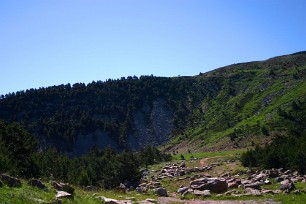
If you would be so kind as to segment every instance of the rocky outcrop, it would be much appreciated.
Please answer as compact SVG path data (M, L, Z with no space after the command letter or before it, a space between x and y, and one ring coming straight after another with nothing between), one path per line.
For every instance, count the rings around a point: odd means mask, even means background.
M172 132L174 129L173 118L173 114L167 106L165 101L162 99L157 99L152 102L152 106L148 104L144 104L142 108L138 111L134 113L133 117L134 123L134 132L128 136L127 140L127 144L129 148L136 150L140 149L142 147L149 145L153 146L162 144L168 141Z
M22 185L20 180L17 178L13 177L3 174L2 175L1 173L0 178L7 186L12 187L21 187L21 185Z
M46 189L47 188L40 180L36 179L32 179L28 181L28 185L42 189Z

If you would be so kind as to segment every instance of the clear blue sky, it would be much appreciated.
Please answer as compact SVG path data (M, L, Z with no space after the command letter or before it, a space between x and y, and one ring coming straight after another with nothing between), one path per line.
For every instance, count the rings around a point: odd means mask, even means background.
M83 82L88 83L92 81L120 78L122 76L131 76L150 75L163 76L194 75L227 65L240 62L262 60L275 56L306 50L306 0L21 0L0 0L0 94L5 94L9 92L69 83Z

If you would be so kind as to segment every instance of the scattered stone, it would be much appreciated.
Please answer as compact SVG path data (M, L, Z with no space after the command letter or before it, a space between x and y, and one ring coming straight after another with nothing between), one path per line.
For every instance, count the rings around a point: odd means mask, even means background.
M180 188L177 190L177 193L182 194L188 190L188 187L184 187L184 186Z
M267 189L264 189L260 191L264 194L273 194L275 193L271 190Z
M228 188L238 188L241 183L241 181L239 180L233 179L230 181L228 181Z
M72 194L68 193L64 191L57 191L57 192L56 198L58 199L62 198L66 198L70 199L73 198Z
M262 182L256 182L254 183L246 184L245 183L244 188L247 188L260 189L261 187L264 183Z
M280 190L283 190L289 192L293 190L294 188L295 190L295 186L294 183L289 179L287 179L281 182Z
M268 179L267 178L264 182L264 184L269 185L271 184L271 181Z
M71 194L73 194L75 189L67 184L63 183L57 183L56 181L52 181L52 185L55 189L59 191L63 191L67 192Z
M197 190L194 190L193 194L195 195L207 197L211 195L210 192L210 190L205 190L201 191Z
M36 179L32 179L28 181L28 185L42 189L46 189L47 188L40 180Z
M245 191L245 193L250 194L257 196L261 196L262 194L259 190L251 188L246 188Z
M275 194L279 194L283 192L280 190L273 190L274 195Z
M10 187L21 187L21 185L22 185L20 180L17 178L13 177L3 174L1 174L0 177L1 180Z

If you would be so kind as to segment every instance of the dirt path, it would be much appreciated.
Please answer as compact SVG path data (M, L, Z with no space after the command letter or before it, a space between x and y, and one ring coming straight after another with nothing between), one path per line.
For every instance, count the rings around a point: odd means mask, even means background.
M221 156L215 156L213 157L208 157L201 159L200 160L200 166L202 167L206 165L207 165L207 161L210 159L223 157Z
M270 200L261 200L263 201L257 200L238 201L232 201L221 200L223 201L215 200L182 200L177 198L167 197L161 197L157 199L159 204L175 203L194 204L279 204L281 203Z

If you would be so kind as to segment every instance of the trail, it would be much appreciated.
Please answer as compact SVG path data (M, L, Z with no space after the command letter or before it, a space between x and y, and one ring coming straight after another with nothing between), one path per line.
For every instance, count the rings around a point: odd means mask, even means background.
M200 160L200 166L202 167L206 165L208 164L206 164L209 159L218 158L223 157L221 156L215 156L213 157L208 157L201 159Z
M175 203L194 204L280 204L280 202L276 202L271 200L261 200L263 201L257 200L238 201L226 200L187 200L182 200L177 198L169 197L161 197L157 199L159 204Z

